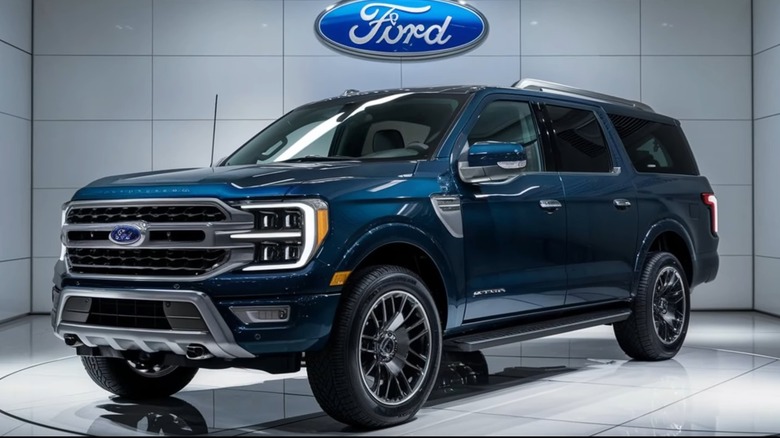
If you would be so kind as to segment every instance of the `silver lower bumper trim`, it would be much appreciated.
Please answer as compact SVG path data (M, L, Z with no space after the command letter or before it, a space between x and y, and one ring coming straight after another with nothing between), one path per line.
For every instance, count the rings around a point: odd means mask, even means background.
M232 334L209 297L203 292L187 290L121 289L75 288L63 288L52 322L55 334L62 339L67 334L76 334L84 344L90 347L106 346L118 350L139 350L150 353L159 352L170 352L180 355L185 355L189 344L199 344L205 346L212 355L225 359L250 358L256 357L236 343ZM161 330L99 326L61 321L65 304L70 297L80 297L185 302L195 304L207 327L207 331Z

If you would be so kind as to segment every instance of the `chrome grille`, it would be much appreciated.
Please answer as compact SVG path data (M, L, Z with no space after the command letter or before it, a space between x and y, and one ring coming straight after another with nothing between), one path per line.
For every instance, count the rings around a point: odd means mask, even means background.
M152 205L150 206L126 206L92 207L71 208L68 212L66 221L71 224L113 223L131 221L144 221L152 223L178 223L211 222L226 221L226 216L217 206L201 205Z
M127 249L77 248L68 249L68 259L72 272L83 274L109 274L155 276L201 276L221 266L227 259L230 251L223 249L142 249L137 248Z
M107 201L77 201L68 205L63 216L62 240L65 247L64 255L70 274L75 277L107 277L121 279L195 281L235 269L254 262L255 247L252 242L240 241L230 238L233 233L247 233L254 229L256 219L252 213L233 208L216 199L191 198L187 199L162 199ZM122 227L134 227L140 234L140 239L124 244L111 239L112 232Z

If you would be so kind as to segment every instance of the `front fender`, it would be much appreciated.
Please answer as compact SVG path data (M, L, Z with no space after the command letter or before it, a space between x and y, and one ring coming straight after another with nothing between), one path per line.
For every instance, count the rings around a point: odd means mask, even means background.
M357 235L361 236L349 246L337 268L336 271L352 271L373 252L386 245L396 243L404 243L417 247L429 256L441 274L445 286L448 304L446 329L460 325L465 307L465 299L462 274L457 275L452 263L453 256L446 256L444 248L428 234L411 224L393 222L377 225L360 231Z

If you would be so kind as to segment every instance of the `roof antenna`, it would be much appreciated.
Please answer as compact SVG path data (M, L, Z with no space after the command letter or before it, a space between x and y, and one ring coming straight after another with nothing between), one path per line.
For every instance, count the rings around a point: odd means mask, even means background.
M214 163L215 140L216 124L217 119L218 97L217 93L215 96L214 117L213 122L211 156L210 167L213 167Z

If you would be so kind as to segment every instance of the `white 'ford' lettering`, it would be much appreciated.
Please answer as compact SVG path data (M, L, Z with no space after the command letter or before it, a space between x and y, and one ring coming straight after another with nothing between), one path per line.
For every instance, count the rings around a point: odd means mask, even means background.
M441 25L432 25L427 28L421 24L402 24L398 23L400 16L396 11L406 12L412 14L421 14L430 10L432 6L418 7L408 7L387 3L371 3L362 8L360 15L361 19L369 24L370 28L369 32L361 37L357 35L360 25L356 25L351 28L349 34L350 39L354 44L361 45L367 44L380 34L375 43L385 42L392 45L399 43L403 40L403 44L409 44L412 38L422 39L429 45L444 45L451 39L451 35L445 35L452 18L448 15ZM383 8L386 8L384 15L377 19ZM380 31L385 24L387 24L381 32Z

